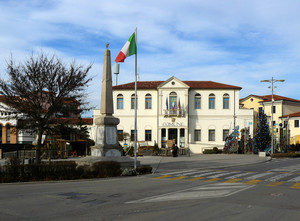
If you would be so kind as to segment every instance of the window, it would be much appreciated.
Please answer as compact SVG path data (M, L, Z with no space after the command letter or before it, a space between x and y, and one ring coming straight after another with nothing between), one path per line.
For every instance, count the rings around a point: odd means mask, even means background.
M209 141L215 141L215 130L214 129L210 129L209 132Z
M197 129L194 131L194 141L201 141L201 130Z
M176 111L177 107L177 96L176 92L171 92L169 95L169 108L170 110L173 109L173 106Z
M223 97L223 109L229 109L229 94L224 94Z
M201 95L197 93L195 96L195 109L201 109Z
M215 95L214 94L210 94L209 97L209 109L215 109Z
M135 141L135 130L131 130L131 134L130 139L131 141Z
M297 127L298 129L299 125L299 120L294 120L294 127L296 128Z
M272 113L276 113L276 106L273 106L273 108Z
M131 99L131 109L135 109L135 94L132 94ZM138 97L137 98L138 100Z
M152 135L152 131L150 130L145 130L145 141L151 141L152 140L152 136L150 135Z
M118 137L118 141L123 141L124 137L124 135L123 130L118 130L117 133Z
M151 94L146 94L145 99L145 109L152 109L152 98Z
M6 128L6 143L9 144L10 144L10 125L7 125Z
M118 94L117 97L117 109L123 109L123 95L122 94Z
M229 129L223 129L223 141L227 140L226 139L229 135Z

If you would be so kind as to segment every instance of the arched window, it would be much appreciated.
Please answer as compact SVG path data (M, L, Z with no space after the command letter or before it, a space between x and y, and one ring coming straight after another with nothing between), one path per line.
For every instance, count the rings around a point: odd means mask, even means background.
M195 101L195 109L201 109L201 96L198 92L196 95L195 93L195 99L194 97Z
M175 92L171 92L169 95L169 106L171 111L172 109L175 110L177 109L177 93Z
M227 93L223 95L223 109L229 109L229 93L228 95Z
M131 95L131 109L135 109L135 94L133 94ZM138 100L138 96L137 96L137 100ZM137 101L137 105L138 105L138 101ZM138 106L137 107L138 107Z
M212 92L209 96L209 109L215 109L215 96Z
M6 126L6 143L9 144L10 142L10 126L8 123Z
M145 109L152 109L152 98L151 94L146 94L145 99Z
M122 94L118 94L117 97L117 109L123 109L123 101L124 103L123 99L123 95Z

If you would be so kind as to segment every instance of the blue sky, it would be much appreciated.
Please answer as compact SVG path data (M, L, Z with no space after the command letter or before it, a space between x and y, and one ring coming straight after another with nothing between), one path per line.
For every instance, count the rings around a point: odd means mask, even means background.
M90 75L95 77L87 89L89 102L93 106L99 108L100 100L103 56L106 44L109 41L113 61L127 40L137 27L138 31L138 64L140 81L159 80L166 80L173 75L181 80L207 80L239 86L243 88L240 92L240 98L252 94L263 95L271 93L267 83L259 83L263 79L285 79L285 83L276 83L276 94L300 100L300 94L297 90L300 86L300 0L253 0L249 1L235 0L187 0L183 1L159 0L146 1L122 0L107 1L101 0L0 0L0 65L1 77L5 77L6 62L12 53L15 60L22 62L33 52L43 51L52 54L54 53L66 63L74 61L80 64L86 65L94 63ZM129 57L120 65L119 84L134 81L134 57ZM89 112L84 115L91 118L93 112Z

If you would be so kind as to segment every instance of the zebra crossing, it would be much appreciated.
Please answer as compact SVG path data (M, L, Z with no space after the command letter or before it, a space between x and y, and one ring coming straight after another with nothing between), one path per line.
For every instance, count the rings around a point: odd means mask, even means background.
M295 189L300 189L300 165L293 165L293 166L278 168L263 172L247 171L237 171L215 170L211 169L207 170L191 170L179 171L167 173L157 175L152 179L184 180L191 181L213 182L234 183L241 183L250 185L261 184L272 187L285 186Z

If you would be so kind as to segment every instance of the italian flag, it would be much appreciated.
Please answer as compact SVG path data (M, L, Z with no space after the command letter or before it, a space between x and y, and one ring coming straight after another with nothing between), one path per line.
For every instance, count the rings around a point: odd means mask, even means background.
M137 48L136 43L135 34L134 32L125 44L119 53L115 60L116 63L120 62L124 62L125 58L126 58L132 55L137 53Z

